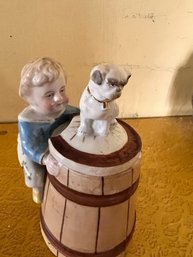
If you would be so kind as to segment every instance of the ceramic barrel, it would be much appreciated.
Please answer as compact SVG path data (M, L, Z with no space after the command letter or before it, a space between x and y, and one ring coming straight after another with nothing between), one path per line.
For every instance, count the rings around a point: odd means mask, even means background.
M120 150L106 154L96 154L80 151L71 146L62 136L53 137L50 141L50 151L55 159L60 163L60 174L56 177L48 174L45 188L43 202L41 208L41 228L43 236L47 245L56 256L63 257L123 257L125 253L127 245L131 238L133 233L136 219L135 202L136 191L139 182L140 168L141 142L140 138L133 128L121 121L118 122L123 127L126 132L128 140Z

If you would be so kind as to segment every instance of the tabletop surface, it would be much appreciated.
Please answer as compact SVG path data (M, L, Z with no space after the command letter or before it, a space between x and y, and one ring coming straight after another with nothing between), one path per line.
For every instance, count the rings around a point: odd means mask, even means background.
M168 118L128 119L124 120L137 131L142 140L142 157L140 183L137 192L137 199L136 203L137 211L137 218L135 230L127 251L126 257L189 257L193 256L193 117L174 117ZM31 190L24 186L23 173L17 159L17 124L0 124L0 170L1 174L0 179L0 257L54 257L47 247L42 237L39 224L40 218L40 206L33 203L31 196Z

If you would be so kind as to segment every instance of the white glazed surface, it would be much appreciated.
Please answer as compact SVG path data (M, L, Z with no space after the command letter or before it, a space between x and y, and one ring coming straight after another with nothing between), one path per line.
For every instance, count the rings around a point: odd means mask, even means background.
M123 87L127 84L128 81L131 76L130 72L125 70L118 66L110 64L100 65L96 66L91 70L89 82L82 95L80 101L80 112L81 122L78 131L78 136L87 135L99 135L104 136L108 134L110 129L111 125L113 126L115 121L114 119L118 116L119 112L115 99L119 98L121 95Z
M76 162L69 159L65 157L56 150L53 146L50 140L49 143L49 148L52 156L55 160L56 161L51 163L56 163L57 161L57 168L56 166L50 169L48 164L47 167L48 171L51 175L53 170L57 170L57 172L53 175L57 176L60 172L60 168L63 166L67 168L83 174L91 175L96 176L106 176L115 174L120 173L128 169L140 161L141 157L141 152L138 153L134 158L127 162L126 163L115 166L109 167L98 167L98 168L82 164Z
M126 132L124 128L117 122L112 127L111 125L110 132L105 136L83 135L79 136L77 133L77 130L80 123L80 116L75 116L67 128L61 133L61 137L70 145L74 148L80 151L89 153L94 154L109 154L116 151L120 150L126 143L128 141L128 137Z

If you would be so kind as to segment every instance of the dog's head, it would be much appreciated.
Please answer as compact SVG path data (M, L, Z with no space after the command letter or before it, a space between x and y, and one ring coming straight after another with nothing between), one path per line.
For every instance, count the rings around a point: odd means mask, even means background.
M103 65L98 65L94 67L91 71L90 76L89 88L93 96L102 101L105 100L113 100L121 96L121 93L123 88L127 83L130 77L131 77L131 73L120 67L112 64L105 64Z

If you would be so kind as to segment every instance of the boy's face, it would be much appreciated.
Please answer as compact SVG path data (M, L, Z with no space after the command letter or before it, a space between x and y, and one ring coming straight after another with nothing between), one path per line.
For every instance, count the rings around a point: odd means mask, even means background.
M39 87L34 87L31 89L31 93L27 100L34 109L38 112L42 114L49 115L61 112L64 109L68 102L68 98L65 94L65 80L63 76L59 76L59 78L52 82L45 83L45 84Z

